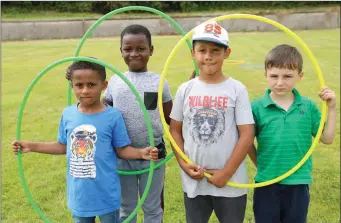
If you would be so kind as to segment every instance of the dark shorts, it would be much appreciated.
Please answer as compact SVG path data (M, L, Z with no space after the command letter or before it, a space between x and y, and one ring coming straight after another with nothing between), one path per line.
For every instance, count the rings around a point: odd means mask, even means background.
M253 205L253 209L256 223L307 223L307 216L310 197L309 192L309 185L293 185L273 184L268 186L257 188L255 188L254 192Z
M227 197L203 196L197 196L194 198L188 198L186 193L184 193L184 198L186 214L186 223L207 223L214 209L214 211L220 223L243 223L244 219L247 200L247 194L239 197Z

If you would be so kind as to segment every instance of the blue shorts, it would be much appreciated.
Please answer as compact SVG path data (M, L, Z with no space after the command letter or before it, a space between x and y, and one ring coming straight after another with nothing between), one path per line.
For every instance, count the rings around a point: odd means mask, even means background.
M253 205L253 209L256 223L280 223L307 223L307 218L308 209L310 198L309 189L309 185L305 184L301 185L291 185L277 184L273 184L268 186L257 188L255 188L254 192Z
M100 222L103 223L120 223L119 212L119 210L116 210L116 211L106 214L99 216ZM95 220L96 216L92 217L81 217L73 216L74 220L75 223L95 223Z

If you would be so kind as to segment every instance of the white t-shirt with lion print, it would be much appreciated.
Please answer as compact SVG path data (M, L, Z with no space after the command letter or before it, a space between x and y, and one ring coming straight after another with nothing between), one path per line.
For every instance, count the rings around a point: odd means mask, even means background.
M184 83L180 86L176 94L172 111L170 117L174 120L183 122L182 130L184 141L184 152L193 162L205 169L223 169L230 157L239 138L237 125L254 124L252 112L247 90L248 89L240 82L230 77L225 81L218 84L207 84L201 81L197 78ZM236 197L241 196L247 193L247 189L226 186L221 189L207 182L206 178L200 181L197 181L191 178L181 169L183 191L187 193L188 197L193 198L199 195L206 195L226 197ZM244 160L230 180L237 183L248 183L246 164Z

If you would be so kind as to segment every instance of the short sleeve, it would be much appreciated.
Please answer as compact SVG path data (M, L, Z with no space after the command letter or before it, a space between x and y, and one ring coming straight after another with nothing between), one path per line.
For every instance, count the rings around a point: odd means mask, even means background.
M258 130L259 123L257 122L259 121L257 116L258 112L257 114L257 108L255 104L256 103L251 103L252 112L255 125L255 136L258 136L259 131Z
M106 89L103 94L103 98L107 100L108 101L112 102L113 101L111 92L112 92L113 87L114 83L113 76L109 81L108 85Z
M67 144L67 134L64 121L63 114L60 119L59 129L58 130L58 134L57 141L61 143L62 144Z
M114 116L115 116L112 135L112 146L115 148L121 148L131 144L131 142L129 138L125 123L121 113L118 111L117 112Z
M166 81L168 80L165 80L163 88L162 101L164 103L168 102L172 100L172 98L168 82Z
M312 125L312 136L314 136L315 137L317 133L320 123L321 119L321 113L315 103L312 102L311 105L311 109Z
M173 103L172 110L170 116L170 118L176 121L183 121L184 118L183 109L184 104L183 91L181 87L177 90Z
M236 101L235 111L236 123L237 125L241 125L254 124L254 121L251 106L246 88L243 88L239 93L237 96Z

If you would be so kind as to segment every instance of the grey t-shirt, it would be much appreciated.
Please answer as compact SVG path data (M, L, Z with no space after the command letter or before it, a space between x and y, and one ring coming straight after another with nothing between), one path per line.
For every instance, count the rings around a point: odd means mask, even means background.
M230 77L225 81L218 84L207 84L196 78L181 85L178 90L175 97L172 111L170 117L174 120L183 122L182 130L184 141L184 152L193 162L205 169L223 169L230 157L239 138L237 125L255 124L246 87L240 82ZM191 178L181 169L183 191L187 193L188 197L192 198L198 195L208 195L226 197L236 197L241 196L247 193L247 189L226 186L222 188L218 188L212 184L208 183L206 178L200 181L197 181ZM248 183L246 164L244 160L230 180L237 183Z
M110 80L107 88L104 93L103 97L107 100L112 102L114 107L120 110L123 116L131 142L132 142L131 146L136 147L145 147L150 145L149 140L147 127L143 113L135 96L132 92L129 87L118 75L114 75ZM160 76L152 72L151 71L137 73L133 72L125 72L124 74L127 79L132 83L143 100L149 114L153 130L153 134L155 141L155 145L162 143L163 129L157 105L158 90L160 81ZM118 164L118 168L124 170L145 168L149 166L149 161L128 161L119 159ZM167 81L165 81L163 91L162 99L163 103L169 102L172 98Z

